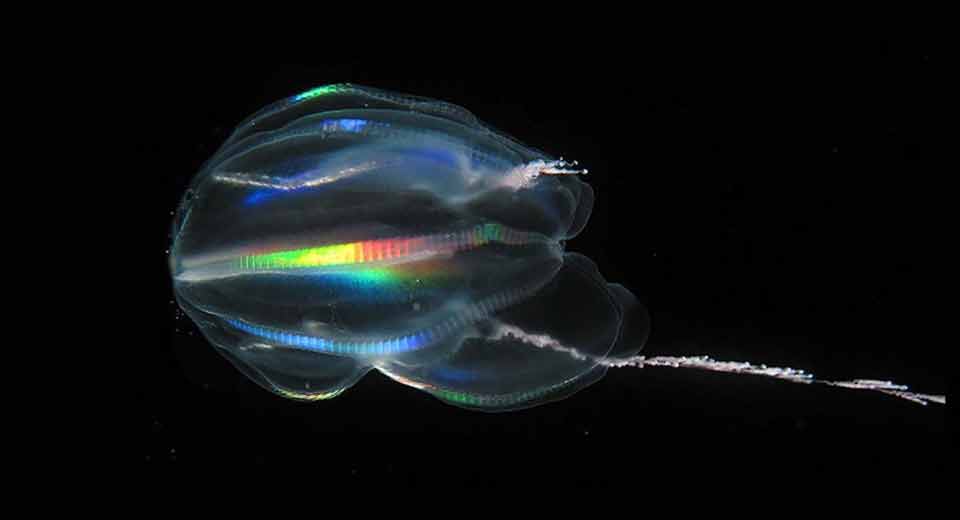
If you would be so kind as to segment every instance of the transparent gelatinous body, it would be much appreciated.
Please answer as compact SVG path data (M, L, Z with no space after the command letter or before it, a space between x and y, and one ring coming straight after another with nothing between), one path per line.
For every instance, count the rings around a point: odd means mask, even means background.
M442 102L351 85L324 86L268 106L243 122L196 176L177 211L170 264L178 302L220 352L260 385L287 397L310 400L336 397L374 367L396 381L427 391L452 405L493 411L520 408L564 397L603 376L607 356L636 354L646 336L644 311L623 287L607 284L587 258L563 251L563 243L583 229L593 205L593 191L565 164L487 127L462 108Z
M490 412L523 408L565 397L602 377L608 367L671 367L763 376L798 383L871 390L918 403L946 403L946 395L917 393L890 381L863 379L840 381L818 379L802 370L693 356L638 356L649 332L649 315L626 288L605 281L589 258L564 251L564 243L584 228L594 203L592 189L578 178L579 171L482 124L465 109L443 102L350 85L328 85L271 104L244 121L195 177L175 215L170 263L178 303L222 354L260 385L283 396L307 401L338 396L371 369L458 406Z

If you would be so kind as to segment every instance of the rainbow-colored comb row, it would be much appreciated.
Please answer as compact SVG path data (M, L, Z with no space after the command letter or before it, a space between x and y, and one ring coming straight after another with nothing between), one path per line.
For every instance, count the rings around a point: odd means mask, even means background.
M515 230L493 223L485 223L463 231L408 238L390 238L269 252L241 256L236 260L235 267L243 272L269 271L305 268L335 267L377 262L390 262L406 259L422 258L439 253L451 253L475 248L493 242L514 245L532 242L540 235Z
M506 290L465 305L453 311L432 326L407 333L379 339L343 338L328 338L254 324L234 318L224 318L225 322L234 328L259 338L270 345L336 355L380 357L409 353L423 349L450 335L462 330L470 324L486 318L539 290L543 282Z

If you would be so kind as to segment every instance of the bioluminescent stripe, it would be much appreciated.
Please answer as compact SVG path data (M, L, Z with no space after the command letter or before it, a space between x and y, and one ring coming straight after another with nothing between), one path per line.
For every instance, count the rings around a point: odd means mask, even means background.
M276 344L317 352L346 355L394 355L414 351L422 348L436 337L432 331L423 331L381 340L359 341L348 341L336 339L329 339L320 337L288 332L278 329L254 325L235 319L227 319L226 322L237 329Z
M486 318L498 311L534 293L542 287L544 282L513 289L509 289L451 311L447 317L441 320L434 326L405 334L381 339L346 340L326 338L257 325L233 318L223 318L226 323L239 330L276 345L309 351L357 357L388 356L412 352L429 346L437 341L463 329L470 324Z
M538 233L519 231L495 223L485 223L458 232L442 233L404 238L391 238L290 249L278 249L244 255L242 251L218 255L198 256L183 259L176 277L179 281L196 282L255 274L274 273L308 274L312 276L331 276L330 281L336 285L337 280L366 287L383 287L404 281L410 276L432 279L438 272L435 266L423 265L424 261L493 243L511 246L549 242L548 238ZM415 271L408 271L413 262L418 262Z
M526 391L497 394L487 394L459 391L406 377L391 372L382 366L378 366L378 370L397 382L425 391L441 399L465 406L486 407L498 408L523 403L544 397L558 391L580 379L576 377L551 385Z
M437 253L451 253L475 248L493 242L515 245L532 242L540 235L515 230L493 223L486 223L459 232L435 234L409 238L390 238L278 251L241 256L235 262L235 267L244 272L268 271L355 265L376 262L386 262L411 258L418 258Z
M348 86L337 84L327 85L316 87L291 97L292 101L297 102L322 96L347 90Z
M331 399L336 397L343 393L346 389L339 389L327 392L310 393L293 391L285 388L274 385L272 385L273 390L285 397L295 399L309 401L315 401Z
M427 391L445 400L460 404L471 406L485 407L489 406L498 407L521 403L537 399L554 392L566 386L575 380L575 379L546 387L528 391L503 394L484 394L472 393L440 388L427 389Z

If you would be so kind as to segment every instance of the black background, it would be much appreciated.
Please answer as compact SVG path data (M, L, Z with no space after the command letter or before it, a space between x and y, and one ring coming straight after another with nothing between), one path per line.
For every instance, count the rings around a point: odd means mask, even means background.
M828 379L890 379L927 393L946 393L946 344L924 338L931 321L919 276L928 268L921 203L932 158L926 132L936 108L930 96L935 61L926 42L881 34L825 38L683 38L639 41L627 36L602 40L472 49L468 54L436 43L411 53L343 55L318 51L311 62L288 63L274 56L227 60L225 47L197 48L187 56L152 55L139 80L145 127L134 149L149 181L134 186L150 215L149 271L139 275L157 288L149 303L158 324L142 346L143 379L136 392L139 442L132 445L131 459L151 471L177 467L253 469L272 476L304 472L312 482L469 483L612 483L652 476L669 480L751 473L854 474L915 479L936 478L945 472L947 447L946 406L922 406L874 393L668 368L612 369L604 380L563 401L515 413L487 414L459 410L372 372L340 398L308 405L276 397L248 381L210 347L174 305L166 265L171 213L188 181L240 120L267 103L319 85L344 81L440 99L465 106L481 119L531 145L585 165L598 200L589 225L567 248L591 256L607 279L625 284L646 302L654 320L646 355L699 355L801 368Z

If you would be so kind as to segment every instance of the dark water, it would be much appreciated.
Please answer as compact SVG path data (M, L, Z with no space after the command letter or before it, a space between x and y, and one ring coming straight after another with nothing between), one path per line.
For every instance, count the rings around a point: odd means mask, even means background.
M945 473L948 445L945 406L921 406L878 394L668 368L612 369L604 380L564 401L514 413L486 414L457 409L372 372L342 397L312 405L285 400L256 387L213 350L173 304L165 254L172 210L189 179L243 117L269 102L321 84L345 81L451 101L528 144L586 165L597 199L591 222L567 247L595 260L606 279L623 283L646 302L654 323L646 355L699 355L800 368L830 379L891 379L921 392L946 393L946 343L923 338L930 321L919 276L928 269L922 207L932 148L923 135L934 107L925 90L931 80L930 59L922 45L880 37L818 45L689 43L652 52L592 48L595 54L570 52L538 64L481 62L480 66L364 62L289 64L253 60L244 64L160 62L149 73L152 124L135 151L146 157L153 248L148 279L154 295L147 316L157 327L137 351L144 380L135 393L137 430L143 435L127 453L144 467L267 468L274 474L306 468L315 482L517 483L557 480L567 483L622 482L646 471L676 477L795 466L802 473L887 472L928 477ZM612 52L608 63L591 57Z

